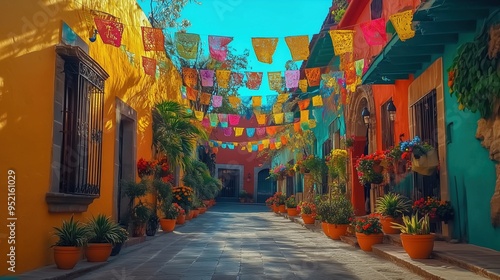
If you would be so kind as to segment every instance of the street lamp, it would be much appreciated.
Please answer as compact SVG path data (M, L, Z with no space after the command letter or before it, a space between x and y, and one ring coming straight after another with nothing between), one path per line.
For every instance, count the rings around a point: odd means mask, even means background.
M368 107L364 107L361 113L361 114L363 118L364 124L367 126L369 126L370 113L367 108Z
M396 110L396 108L392 100L390 100L387 106L387 112L388 110L390 120L393 121L395 120Z

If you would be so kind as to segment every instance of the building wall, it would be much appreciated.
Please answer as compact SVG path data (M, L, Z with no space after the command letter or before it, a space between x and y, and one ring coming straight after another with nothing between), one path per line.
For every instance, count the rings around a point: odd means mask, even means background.
M50 247L55 240L53 236L53 226L60 226L62 220L70 218L71 213L49 213L44 197L50 188L50 182L54 110L55 46L59 42L62 21L66 22L89 46L89 55L100 64L110 76L105 84L104 121L101 190L100 197L94 200L85 213L74 213L75 219L85 221L89 216L101 213L112 215L114 206L113 190L116 184L114 180L114 149L116 117L115 98L119 98L137 111L137 151L129 151L147 159L151 158L151 123L150 106L154 101L167 98L177 99L180 83L179 75L169 62L169 73L158 80L144 74L140 61L142 55L165 59L157 54L143 52L140 25L148 25L147 18L134 0L113 2L45 0L41 1L22 0L18 1L2 1L0 9L5 12L0 23L0 148L0 171L5 175L10 168L16 172L16 234L16 274L54 263ZM126 54L119 48L103 44L99 36L93 44L88 41L89 34L83 19L82 6L106 12L119 17L124 25L122 44L131 52L135 53L135 67L130 64ZM7 236L4 225L0 233L0 242L5 245ZM0 195L2 203L6 205L6 187ZM7 264L2 262L0 275L5 273ZM0 217L5 222L7 213L1 210ZM0 254L7 255L6 246L2 246ZM90 7L89 2L98 5Z
M459 110L456 97L450 95L449 87L444 85L444 95L446 126L449 131L447 149L447 157L449 189L450 198L455 211L455 216L452 233L453 238L465 240L472 244L491 248L500 251L500 228L493 228L490 218L490 200L494 191L496 178L494 162L490 160L488 150L482 147L479 140L475 138L477 123L480 117L478 113L473 113ZM443 57L444 80L448 80L448 74L446 70L450 67L458 46L474 39L474 34L462 34L457 45L447 45ZM477 24L478 28L482 27L482 23Z
M233 151L228 148L223 148L219 147L216 157L216 164L243 165L243 171L241 175L243 178L243 189L247 192L253 194L257 192L257 183L254 172L256 167L262 166L263 162L258 156L259 152L248 152L248 150L242 150L240 146L236 146ZM242 136L234 136L234 132L232 136L225 136L221 129L213 129L211 133L210 139L226 142L245 142L256 141L269 138L267 135L260 137L255 134L253 137L248 137L245 130ZM249 120L243 119L245 118L241 116L240 123L236 126L241 127L257 127L259 126L254 116ZM249 173L250 175L250 181L247 180Z
M396 114L394 122L394 144L399 144L399 135L404 134L403 140L406 140L410 138L409 130L408 101L408 87L412 80L413 79L407 80L397 80L394 85L372 85L373 96L375 104L376 112L375 112L377 121L376 126L377 150L382 150L382 134L387 132L382 131L381 110L387 110L381 106L391 98L396 108Z

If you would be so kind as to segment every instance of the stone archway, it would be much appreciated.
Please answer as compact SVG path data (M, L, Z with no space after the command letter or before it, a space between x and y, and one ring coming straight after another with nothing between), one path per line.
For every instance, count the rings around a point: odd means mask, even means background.
M367 107L370 113L370 119L368 129L368 141L369 145L368 149L368 153L372 153L376 151L376 115L375 113L376 109L371 86L367 85L358 86L356 90L352 95L351 101L348 106L348 113L346 123L346 135L349 137L354 135L355 136L366 137L367 128L362 118L361 113L364 107Z
M371 193L370 188L361 185L357 177L357 172L355 166L356 161L361 155L376 152L376 124L375 103L371 86L358 86L356 90L352 95L351 101L347 107L346 128L347 137L355 136L354 146L350 150L349 178L348 193L351 199L356 215L364 215L372 209L371 205L366 201L370 201ZM370 113L369 126L365 125L361 112L366 107Z

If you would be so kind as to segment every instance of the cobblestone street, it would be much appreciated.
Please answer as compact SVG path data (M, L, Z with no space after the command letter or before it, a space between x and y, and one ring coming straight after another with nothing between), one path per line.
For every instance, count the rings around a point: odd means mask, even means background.
M292 279L423 279L409 271L374 255L352 247L340 241L332 241L321 233L311 231L298 224L268 211L267 207L258 205L230 204L220 203L204 214L182 226L178 226L173 233L165 234L161 233L155 238L142 244L127 248L118 258L107 265L76 279L166 279L170 280L184 279Z

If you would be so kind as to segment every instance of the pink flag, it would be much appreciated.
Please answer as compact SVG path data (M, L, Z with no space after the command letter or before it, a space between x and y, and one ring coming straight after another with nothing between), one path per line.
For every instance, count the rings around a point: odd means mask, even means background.
M363 33L365 39L368 45L381 45L385 44L387 40L386 31L386 27L384 18L380 18L378 19L372 20L368 22L361 23L360 27Z
M213 87L214 81L214 71L212 70L200 70L200 74L202 81L202 86L207 87Z
M266 127L259 127L257 128L256 129L256 134L259 136L264 136L266 133Z
M99 18L94 18L95 23L99 34L102 40L105 44L109 44L117 47L121 47L121 41L124 28L123 29L123 24L112 20L107 20Z
M231 136L233 132L233 128L231 127L226 127L228 128L224 128L223 131L224 135L227 136Z
M209 42L209 48L210 56L214 59L218 61L225 61L227 56L227 46L233 39L232 37L212 36L208 36Z
M204 118L201 123L203 127L207 128L210 127L210 120L208 118Z
M240 120L240 115L234 114L229 114L228 116L229 120L229 124L232 125L238 125Z
M286 87L289 88L297 88L298 86L299 81L300 77L300 71L298 70L287 70L286 72L285 70Z
M213 95L212 98L212 106L215 108L221 107L222 105L222 101L223 97L221 96Z

